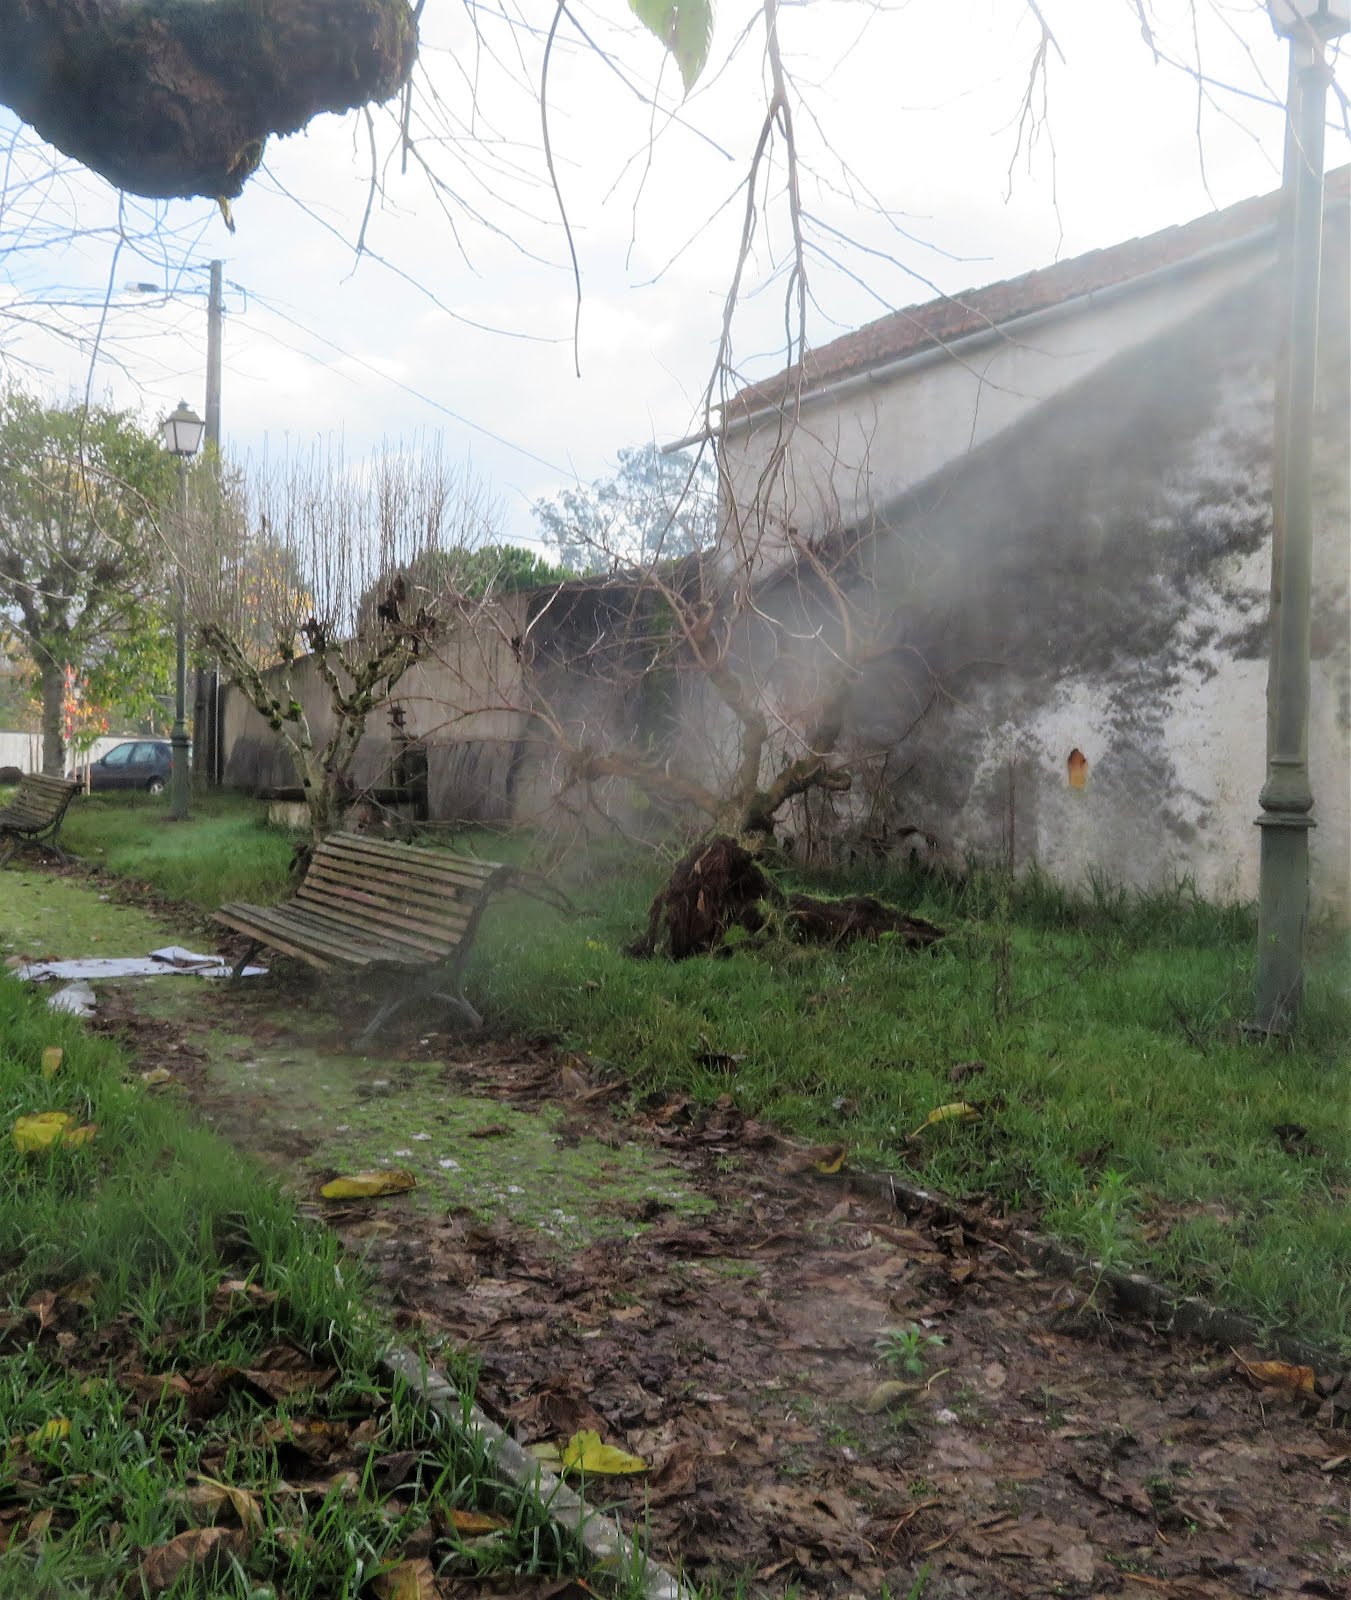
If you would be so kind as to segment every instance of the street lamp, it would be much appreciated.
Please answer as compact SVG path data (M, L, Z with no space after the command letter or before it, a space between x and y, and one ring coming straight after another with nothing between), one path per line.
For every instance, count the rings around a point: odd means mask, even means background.
M172 753L170 814L175 821L187 820L189 800L189 741L186 723L186 606L184 566L187 554L187 478L189 462L200 446L205 424L186 404L181 400L178 406L161 424L165 449L177 458L179 545L177 571L175 720L171 736Z
M1273 550L1270 660L1267 697L1267 771L1261 795L1258 951L1255 1002L1255 1028L1264 1036L1284 1032L1297 1017L1302 1000L1305 932L1309 897L1309 834L1313 801L1308 766L1311 580L1313 532L1312 490L1316 368L1323 213L1323 154L1326 90L1331 77L1324 56L1324 42L1351 30L1351 0L1269 0L1274 29L1290 41L1290 76L1287 96L1282 250L1284 346L1278 372L1273 467Z

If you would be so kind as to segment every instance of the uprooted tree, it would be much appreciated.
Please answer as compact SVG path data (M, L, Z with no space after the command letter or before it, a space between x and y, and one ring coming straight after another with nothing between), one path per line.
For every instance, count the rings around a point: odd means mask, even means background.
M370 717L428 648L442 621L436 600L416 577L434 557L463 550L469 560L493 532L494 509L470 474L448 464L434 448L416 452L387 450L363 466L350 466L337 455L314 452L249 472L203 470L196 476L189 523L181 546L186 592L202 641L289 753L308 807L311 845L339 826L354 795L352 768Z

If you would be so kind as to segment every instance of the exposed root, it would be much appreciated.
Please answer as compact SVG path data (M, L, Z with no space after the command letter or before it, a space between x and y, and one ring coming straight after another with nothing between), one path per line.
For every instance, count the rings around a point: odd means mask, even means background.
M861 938L876 941L882 934L894 934L910 948L925 948L943 937L945 931L923 919L912 917L867 895L825 900L801 894L785 894L764 871L751 852L727 835L719 835L696 846L680 861L650 907L646 933L626 949L628 954L646 958L664 952L674 960L718 951L731 927L739 927L753 935L762 933L772 921L779 921L790 937L808 943L845 944Z

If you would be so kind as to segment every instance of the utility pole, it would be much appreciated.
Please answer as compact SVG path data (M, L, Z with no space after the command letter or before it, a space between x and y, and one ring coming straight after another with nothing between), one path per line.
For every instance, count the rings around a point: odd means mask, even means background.
M196 735L193 748L193 769L198 782L213 787L219 784L221 763L219 718L220 700L218 667L214 662L197 669L194 693L194 720ZM213 470L218 466L221 435L221 395L223 304L223 260L215 259L210 262L205 413L205 438Z
M205 438L207 445L218 453L220 448L221 399L221 352L223 309L222 284L223 262L218 259L210 262L205 422Z

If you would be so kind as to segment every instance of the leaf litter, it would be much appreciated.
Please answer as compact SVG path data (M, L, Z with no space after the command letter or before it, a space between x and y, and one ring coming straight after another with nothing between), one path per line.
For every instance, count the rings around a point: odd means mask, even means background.
M1347 1415L1320 1376L1245 1352L1187 1343L1101 1313L1090 1293L1039 1273L1006 1245L998 1218L975 1216L968 1226L898 1211L876 1184L850 1175L842 1147L797 1152L723 1097L710 1107L659 1094L625 1107L622 1079L577 1054L467 1045L433 1034L412 1052L443 1063L442 1086L515 1109L554 1101L568 1111L558 1136L648 1142L712 1203L697 1223L650 1197L633 1203L630 1234L598 1237L572 1250L528 1224L413 1211L401 1195L381 1202L397 1225L372 1231L368 1209L326 1211L329 1222L377 1271L406 1327L469 1348L480 1363L478 1402L526 1445L559 1453L586 1434L648 1469L604 1478L604 1502L694 1580L745 1574L750 1595L909 1593L927 1570L926 1594L1014 1600L1053 1594L1224 1600L1237 1596L1344 1594L1351 1552L1346 1511ZM874 1342L900 1322L942 1339L942 1357L915 1384L889 1385ZM289 1439L294 1467L332 1464L321 1437ZM511 1594L585 1594L561 1580L511 1588ZM411 1554L398 1582L417 1596L422 1556ZM211 1115L213 1089L200 1077L189 1088ZM484 1594L480 1580L463 1589L442 1579L444 1595ZM962 1118L968 1103L955 1102L930 1119Z

